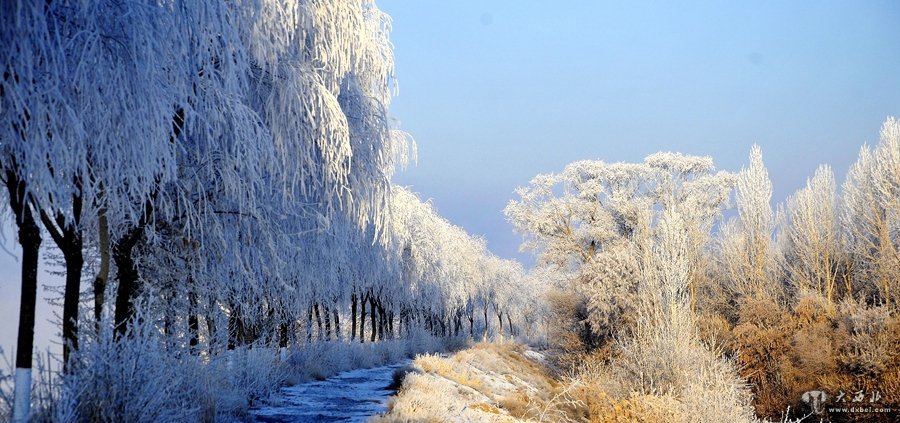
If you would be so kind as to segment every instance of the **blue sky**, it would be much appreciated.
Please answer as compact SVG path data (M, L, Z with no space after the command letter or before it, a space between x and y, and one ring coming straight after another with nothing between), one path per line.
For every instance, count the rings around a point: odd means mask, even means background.
M451 2L380 0L378 6L393 17L393 34L399 92L391 112L419 144L419 163L395 179L434 201L441 214L475 234L485 235L492 250L500 256L531 262L530 256L517 253L520 239L501 215L516 186L524 185L537 173L558 171L574 160L639 161L652 152L664 150L713 156L719 169L738 170L745 164L752 143L760 144L775 188L774 201L780 201L804 185L819 164L830 163L840 182L864 142L876 143L881 124L888 115L900 116L900 2L763 1L650 3L641 2L456 0Z

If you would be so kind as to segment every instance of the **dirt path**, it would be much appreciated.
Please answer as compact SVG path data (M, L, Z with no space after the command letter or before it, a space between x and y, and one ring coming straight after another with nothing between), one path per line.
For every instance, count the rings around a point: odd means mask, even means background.
M283 388L271 405L251 409L251 421L271 423L318 422L364 422L367 418L385 411L387 400L395 392L387 387L392 381L393 370L411 363L407 360L393 365L344 372L322 381L309 382Z

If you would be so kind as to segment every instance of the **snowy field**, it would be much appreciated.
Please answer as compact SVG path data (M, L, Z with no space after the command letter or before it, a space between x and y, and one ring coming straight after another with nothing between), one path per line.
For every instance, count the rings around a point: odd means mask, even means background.
M348 371L324 380L303 383L293 386L282 388L280 392L268 406L250 409L251 421L273 423L287 423L315 421L326 422L363 422L372 416L386 411L387 399L396 392L388 387L391 383L394 370L408 365L412 360L406 360L392 365Z

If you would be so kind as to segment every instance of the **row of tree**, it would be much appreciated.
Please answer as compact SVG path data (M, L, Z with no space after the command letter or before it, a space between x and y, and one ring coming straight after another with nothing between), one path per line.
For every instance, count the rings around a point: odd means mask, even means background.
M158 320L161 333L176 347L211 353L252 343L286 346L304 339L342 337L341 318L350 315L350 340L396 336L418 324L437 334L476 334L475 313L480 310L484 337L495 316L498 333L515 331L512 322L521 316L521 291L511 287L523 278L519 265L491 256L484 243L445 221L413 194L390 183L395 168L414 156L414 143L391 125L388 110L394 87L390 19L369 0L194 2L107 1L14 1L0 15L0 172L9 206L3 216L15 224L22 249L22 295L16 363L15 421L27 421L40 248L48 235L61 254L66 277L62 312L63 362L105 325L112 325L124 343L137 306L145 307L140 315ZM83 280L90 280L91 307L83 308Z

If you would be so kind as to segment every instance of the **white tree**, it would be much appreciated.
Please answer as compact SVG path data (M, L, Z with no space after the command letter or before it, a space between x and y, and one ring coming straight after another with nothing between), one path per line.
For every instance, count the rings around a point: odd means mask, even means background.
M843 212L840 216L843 236L848 248L847 290L858 289L861 298L869 299L873 297L895 308L900 302L896 276L900 271L900 202L900 131L900 123L892 117L886 120L881 128L879 144L873 149L863 145L857 161L851 168L843 185Z
M708 157L687 156L675 153L657 153L649 156L640 164L617 163L609 164L599 161L578 161L567 166L561 174L536 175L529 187L516 190L521 200L511 201L505 211L509 220L526 237L522 247L538 253L539 262L577 276L583 288L590 308L597 314L590 319L597 323L619 322L618 317L606 315L602 291L627 293L636 291L640 273L653 246L654 228L660 220L663 211L678 209L691 247L688 287L692 306L695 276L700 272L700 258L714 221L719 215L730 194L733 176L725 172L714 173L712 159ZM625 313L630 307L625 306L611 312ZM627 257L638 257L638 262L629 264Z
M787 237L788 246L786 251L785 264L792 283L798 290L807 289L816 291L822 295L830 302L834 301L835 291L841 257L839 241L836 186L833 174L827 164L818 168L813 178L809 179L806 187L789 198L787 204L787 215L789 219L789 225Z
M772 195L772 184L763 162L761 148L755 144L751 149L748 166L742 169L737 175L735 195L738 216L725 224L721 231L719 250L722 264L728 275L731 287L737 295L764 298L776 298L780 296L780 286L777 277L773 239L775 228L774 214L770 204Z

